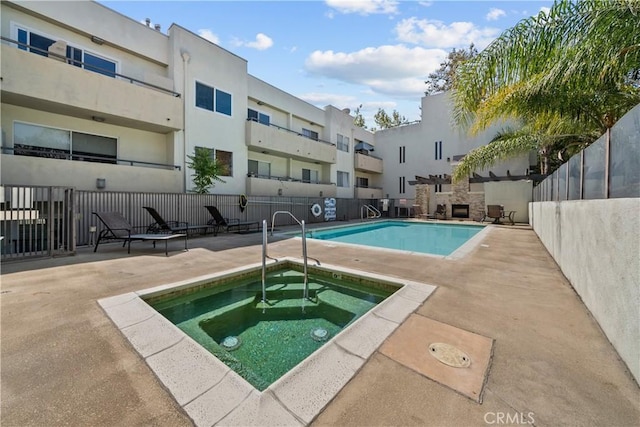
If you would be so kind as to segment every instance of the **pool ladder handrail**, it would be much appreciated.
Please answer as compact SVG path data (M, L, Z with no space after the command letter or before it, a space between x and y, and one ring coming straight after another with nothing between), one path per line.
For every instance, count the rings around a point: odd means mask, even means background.
M376 219L381 217L382 215L380 211L376 208L373 206L369 204L370 205L363 205L361 208L361 220L365 220L365 210L366 212L366 218L371 219ZM372 216L369 215L372 214Z
M302 234L303 269L304 279L303 299L309 299L308 276L307 266L308 262L306 239L306 232L304 220L300 221L289 211L275 211L272 217L272 222L271 235L273 235L273 229L275 222L275 217L279 214L288 214L301 226ZM262 262L262 302L266 304L266 258L275 259L267 255L267 233L266 220L263 220L263 239ZM320 262L316 259L314 259L319 266Z

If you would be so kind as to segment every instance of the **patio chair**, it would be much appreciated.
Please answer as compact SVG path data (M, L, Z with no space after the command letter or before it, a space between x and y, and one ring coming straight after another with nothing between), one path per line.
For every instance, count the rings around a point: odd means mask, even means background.
M94 249L95 254L101 241L108 240L119 240L123 241L123 247L128 244L128 253L130 253L131 242L136 240L145 241L152 241L155 249L155 241L165 241L165 255L168 256L168 241L175 238L185 237L185 250L188 250L187 243L187 234L160 234L138 233L133 232L137 228L145 228L143 227L134 227L124 218L120 212L92 212L100 221L104 227L99 234Z
M214 236L218 234L219 230L223 229L227 232L234 230L238 232L249 232L255 226L256 230L260 229L260 221L243 221L239 219L231 219L223 217L216 206L204 206L206 208L213 218L208 221L209 226L214 227Z
M501 223L500 219L505 217L504 216L504 207L501 205L487 205L487 211L485 217L488 218L493 219L493 223L495 224L499 224Z
M212 226L208 224L202 225L189 225L188 222L174 221L167 221L159 214L155 208L145 206L144 208L152 217L155 222L151 224L147 227L147 233L154 233L158 234L163 233L171 234L182 233L186 233L199 230L205 234L208 228Z
M443 220L444 218L446 221L446 205L444 204L438 204L436 210L434 214L435 218L438 218L438 216L441 216Z

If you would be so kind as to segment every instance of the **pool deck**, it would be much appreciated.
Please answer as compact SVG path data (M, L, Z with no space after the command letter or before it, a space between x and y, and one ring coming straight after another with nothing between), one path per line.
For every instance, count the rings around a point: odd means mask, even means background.
M438 288L367 360L359 371L312 422L313 426L466 426L506 424L640 426L640 390L606 337L532 230L526 226L493 226L476 247L459 260L333 245L329 242L308 240L309 256L328 264L434 285ZM76 256L2 264L0 303L1 425L5 426L102 426L123 425L186 426L194 424L96 302L101 299L261 262L261 234L230 234L189 239L189 252L180 251L180 242L169 242L169 257L165 257L164 248L153 249L149 242L133 242L130 256L119 244L103 245L96 254L89 248L80 248ZM409 353L420 346L426 335L439 328L464 342L477 338L480 346L492 341L491 357L483 379L482 403L463 394L463 386L411 362ZM301 256L300 239L273 238L268 255L275 257Z

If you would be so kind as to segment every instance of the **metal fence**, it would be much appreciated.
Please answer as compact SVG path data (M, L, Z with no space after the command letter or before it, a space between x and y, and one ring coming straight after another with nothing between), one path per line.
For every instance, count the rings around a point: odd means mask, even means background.
M1 235L0 250L2 261L39 257L45 257L74 254L76 249L74 211L74 192L73 188L59 187L25 186L5 186L0 187L0 231Z
M315 197L249 196L245 209L240 210L240 195L226 195L179 193L150 193L128 192L76 191L77 233L76 241L78 246L93 245L102 227L98 219L91 212L107 212L116 211L122 213L133 226L145 227L153 223L153 219L142 207L147 206L154 207L166 221L183 221L193 225L205 224L213 218L203 206L214 205L225 218L235 218L245 221L261 221L265 218L270 226L275 211L289 211L299 220L304 220L307 224L324 222L324 216L315 217L310 210L315 203L324 208L325 198ZM359 219L361 206L365 204L377 204L377 201L353 199L336 199L336 221ZM287 215L276 216L275 226L294 225L295 221Z
M603 135L595 142L565 163L551 175L534 188L534 201L552 201L640 197L640 106L639 104L620 119L613 127L610 132Z

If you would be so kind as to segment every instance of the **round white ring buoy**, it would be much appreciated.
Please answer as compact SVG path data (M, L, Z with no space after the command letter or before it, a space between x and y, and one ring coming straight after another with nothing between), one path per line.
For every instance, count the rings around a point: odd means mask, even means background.
M322 210L320 205L316 203L311 208L311 212L315 217L319 217L322 213Z

